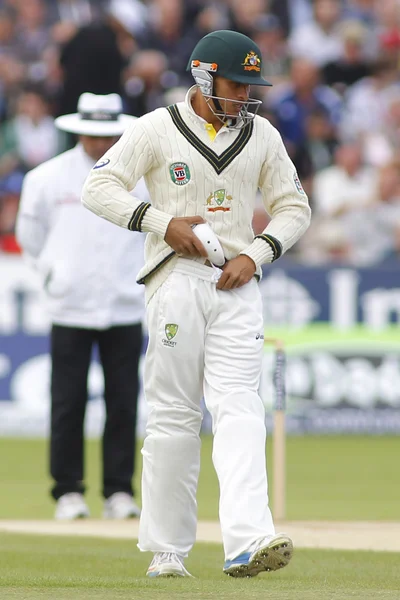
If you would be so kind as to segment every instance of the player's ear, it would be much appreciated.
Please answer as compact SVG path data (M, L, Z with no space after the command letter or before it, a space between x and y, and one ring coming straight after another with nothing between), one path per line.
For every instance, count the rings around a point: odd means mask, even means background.
M214 81L213 88L213 93L218 96L215 91L217 90L215 89L219 89L220 85L221 77L217 75L214 74L213 77Z

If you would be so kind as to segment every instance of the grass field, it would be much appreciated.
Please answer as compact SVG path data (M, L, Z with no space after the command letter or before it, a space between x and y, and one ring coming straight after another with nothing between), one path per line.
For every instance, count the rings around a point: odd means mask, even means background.
M151 581L143 577L150 559L149 554L141 554L132 541L123 540L45 536L0 533L0 600L65 600L107 599L114 600L159 599L198 600L202 599L273 600L357 600L400 599L400 554L385 552L309 550L297 549L291 565L280 572L264 575L252 580L233 580L222 574L223 555L221 546L197 543L187 562L188 568L197 579ZM398 476L398 462L400 439L395 437L293 437L288 439L288 519L367 520L400 520L400 480ZM0 519L43 519L52 518L54 507L47 492L51 482L46 474L46 443L42 440L4 439L0 440ZM199 487L199 516L203 519L217 519L218 486L211 462L211 439L206 436L203 440L202 472ZM94 517L101 516L99 450L99 441L91 440L87 444L88 501Z
M360 437L354 436L326 437L289 437L287 444L287 518L293 520L305 519L348 520L400 520L400 479L398 475L398 459L400 452L400 437ZM47 475L47 449L45 440L33 440L0 438L0 478L1 484L0 507L0 518L27 519L52 518L54 509L49 493L50 481ZM202 456L202 466L198 493L199 519L216 519L218 515L218 485L211 461L211 437L203 437ZM87 444L86 457L88 490L87 499L94 517L100 517L102 506L99 494L100 484L100 446L98 440L90 440ZM138 474L140 470L141 456L138 451ZM135 483L138 489L140 483L138 475ZM267 456L271 456L268 443Z
M298 551L289 567L273 574L266 574L250 580L229 579L220 571L223 560L221 548L216 545L197 544L187 562L188 568L196 578L179 580L148 580L144 576L149 560L148 555L139 553L132 543L125 541L43 537L4 534L0 538L1 567L0 572L0 596L1 600L27 599L78 600L95 599L104 600L175 599L184 600L227 599L248 600L252 599L285 600L362 600L399 599L400 587L399 555L388 553L348 552L305 550Z

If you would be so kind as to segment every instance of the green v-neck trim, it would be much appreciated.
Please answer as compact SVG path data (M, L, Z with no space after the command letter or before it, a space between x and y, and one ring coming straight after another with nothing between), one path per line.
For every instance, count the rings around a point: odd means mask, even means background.
M250 139L253 131L253 123L252 121L246 126L242 130L235 140L221 155L217 155L214 151L197 137L184 121L176 105L171 105L167 107L174 124L180 132L187 140L213 167L217 174L220 174L236 157L244 148Z

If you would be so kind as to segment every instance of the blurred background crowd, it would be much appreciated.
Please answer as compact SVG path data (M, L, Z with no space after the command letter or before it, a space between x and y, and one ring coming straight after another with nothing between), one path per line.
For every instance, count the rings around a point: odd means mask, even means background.
M88 91L101 94L116 92L123 97L125 112L138 116L158 107L182 100L193 81L186 67L193 46L204 34L217 29L234 29L252 37L261 48L264 60L264 74L273 84L272 88L252 89L252 95L263 100L262 112L279 130L310 199L313 210L313 222L308 232L289 255L290 259L309 265L342 264L370 266L400 259L400 0L104 0L0 0L0 253L20 252L13 235L23 175L37 165L71 146L73 141L54 128L54 117L76 111L79 94ZM256 212L254 227L257 233L266 226L267 217L261 207Z

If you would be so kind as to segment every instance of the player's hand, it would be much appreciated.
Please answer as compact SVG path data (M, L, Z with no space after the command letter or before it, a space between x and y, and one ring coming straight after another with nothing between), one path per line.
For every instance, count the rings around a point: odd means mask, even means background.
M200 216L194 216L190 217L180 217L174 218L170 221L164 238L167 244L180 256L199 257L199 256L208 257L207 252L203 245L193 232L192 225L196 224L205 223L204 219Z
M250 257L246 255L240 255L235 258L228 261L223 267L223 271L217 284L217 289L224 290L228 290L240 287L249 282L254 275L256 270L256 265Z

